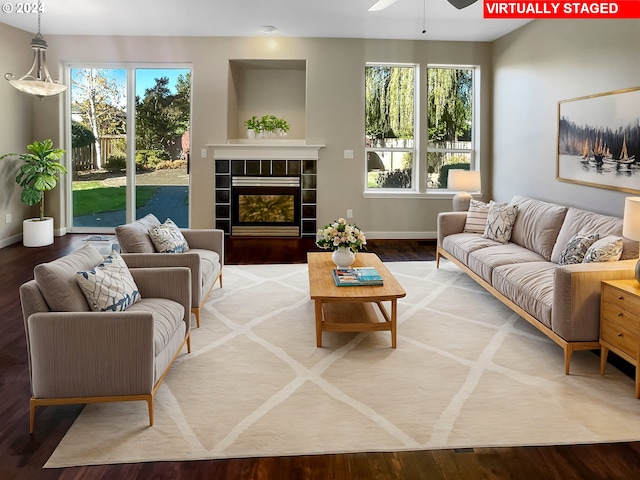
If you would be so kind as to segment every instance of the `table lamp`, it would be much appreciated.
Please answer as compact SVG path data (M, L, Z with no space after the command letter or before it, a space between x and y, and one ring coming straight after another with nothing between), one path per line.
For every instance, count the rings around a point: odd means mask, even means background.
M447 185L449 190L456 190L460 191L453 197L453 211L467 211L469 207L472 196L468 191L476 192L480 191L481 183L480 171L473 171L458 169L451 169L448 173L448 180Z
M640 241L640 197L625 197L625 203L623 221L623 236L632 240ZM636 265L635 273L636 279L640 284L640 259Z

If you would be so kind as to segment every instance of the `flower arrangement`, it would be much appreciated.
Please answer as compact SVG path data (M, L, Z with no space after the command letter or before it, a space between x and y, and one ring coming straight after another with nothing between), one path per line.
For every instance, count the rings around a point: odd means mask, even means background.
M366 250L366 238L361 229L354 224L347 224L344 218L340 218L333 223L329 224L318 230L316 238L316 245L321 248L334 251L342 247L350 248L354 253L360 250Z

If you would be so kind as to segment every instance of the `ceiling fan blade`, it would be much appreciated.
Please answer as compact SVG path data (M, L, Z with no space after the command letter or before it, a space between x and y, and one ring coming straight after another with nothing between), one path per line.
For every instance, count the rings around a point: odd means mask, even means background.
M447 0L449 3L458 9L462 9L467 7L471 5L477 1L478 0Z
M369 8L368 11L377 11L382 10L388 7L397 1L398 0L379 0Z

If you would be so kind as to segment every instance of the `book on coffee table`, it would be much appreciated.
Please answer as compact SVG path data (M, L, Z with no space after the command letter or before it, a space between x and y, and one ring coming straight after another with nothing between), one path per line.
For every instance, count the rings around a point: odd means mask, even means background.
M332 270L334 281L337 286L354 286L377 285L383 285L383 279L376 269L375 267L357 267L355 268L340 268Z

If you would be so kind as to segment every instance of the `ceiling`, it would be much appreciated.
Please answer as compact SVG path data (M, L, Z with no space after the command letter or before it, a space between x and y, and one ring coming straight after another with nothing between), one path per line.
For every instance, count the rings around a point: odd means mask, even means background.
M316 37L469 41L492 41L525 24L525 20L483 19L483 0L459 11L445 0L400 0L382 11L369 12L368 8L377 0L111 0L57 0L43 2L44 10L41 19L42 34L101 35L204 36L254 36L265 35L261 27L267 25L277 27L271 35L293 37ZM7 5L17 8L18 2L3 3L2 22L33 33L37 30L37 15L3 11ZM427 33L422 33L425 24ZM426 23L424 15L426 1Z

